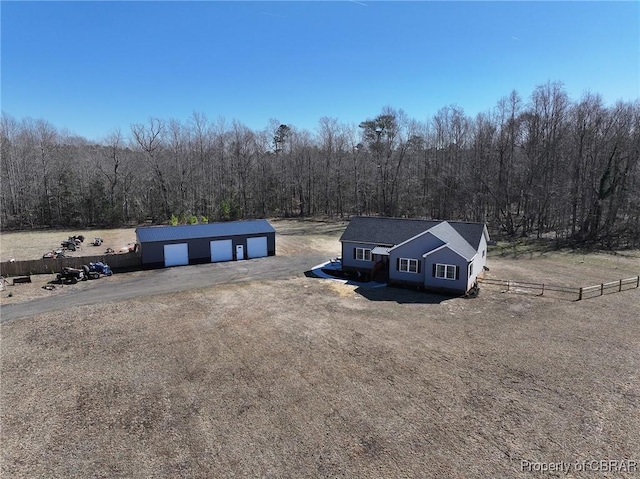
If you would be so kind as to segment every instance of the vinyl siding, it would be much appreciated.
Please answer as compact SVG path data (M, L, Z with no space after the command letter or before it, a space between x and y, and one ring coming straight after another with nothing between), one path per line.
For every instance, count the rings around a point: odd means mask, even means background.
M373 268L374 264L373 260L371 261L355 260L355 249L358 248L372 249L377 245L373 244L369 244L350 242L342 242L342 260L343 268L347 269L348 268L364 271L369 271Z
M441 240L430 233L426 233L407 243L393 249L390 253L390 257L389 278L390 282L423 284L425 265L424 259L422 258L423 254L445 244ZM417 259L421 263L420 270L420 274L404 272L398 271L398 259L403 258Z
M468 262L453 251L445 247L430 255L425 258L424 285L428 288L438 289L466 293L467 289L467 272ZM433 266L436 264L443 264L454 265L458 267L458 279L454 280L443 279L437 278L433 276Z
M467 289L468 290L473 286L477 278L482 275L487 258L487 244L486 239L483 235L480 241L477 254L473 260L473 272L472 277L468 278ZM484 257L482 256L484 251Z

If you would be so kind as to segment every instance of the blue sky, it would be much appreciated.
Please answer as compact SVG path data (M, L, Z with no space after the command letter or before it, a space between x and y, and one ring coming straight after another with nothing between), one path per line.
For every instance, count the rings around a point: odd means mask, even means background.
M40 118L92 140L99 140L118 127L127 134L131 123L145 122L151 117L186 121L194 111L206 114L209 119L237 120L256 130L265 128L271 118L298 128L315 129L323 115L354 125L378 114L385 105L404 109L411 118L425 121L446 105L459 105L470 115L488 111L514 88L526 99L536 86L550 81L561 81L575 101L587 90L601 94L607 104L640 98L640 2L383 2L360 0L356 1L290 2L1 2L1 110L19 119L27 116Z

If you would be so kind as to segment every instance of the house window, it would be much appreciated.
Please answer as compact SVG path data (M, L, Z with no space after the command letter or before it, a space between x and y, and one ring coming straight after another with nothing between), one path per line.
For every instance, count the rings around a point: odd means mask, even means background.
M482 256L484 259L485 255L485 251L483 248L482 252Z
M435 264L435 274L436 278L451 280L456 280L456 265L440 264Z
M355 248L355 258L356 260L367 261L371 261L371 249L359 248Z
M473 272L473 262L470 262L468 266L468 277L470 278L472 276Z
M414 273L419 273L419 264L418 260L414 259L406 258L399 258L399 271L403 272Z

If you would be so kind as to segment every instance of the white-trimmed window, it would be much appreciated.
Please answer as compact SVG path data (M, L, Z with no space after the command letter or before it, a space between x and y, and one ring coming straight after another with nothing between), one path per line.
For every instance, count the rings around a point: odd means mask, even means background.
M371 261L371 249L361 248L355 248L354 255L354 256L356 260L365 261Z
M435 264L435 277L440 279L455 280L457 275L457 268L455 265L441 264Z
M468 266L468 278L470 278L472 276L473 272L473 262L470 262Z
M415 273L420 273L420 263L417 259L407 258L399 258L398 266L398 270L402 272Z

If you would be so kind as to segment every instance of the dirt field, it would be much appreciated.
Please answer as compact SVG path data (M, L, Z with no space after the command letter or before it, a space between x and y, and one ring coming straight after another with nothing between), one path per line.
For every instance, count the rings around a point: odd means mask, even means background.
M0 262L11 260L26 260L39 259L44 254L52 250L59 249L61 242L71 236L82 234L86 237L81 249L67 254L71 256L89 256L103 253L108 248L118 251L131 243L136 243L135 228L84 230L49 230L22 232L3 232L0 236ZM340 245L334 241L342 232L347 222L333 221L307 220L289 220L271 219L270 221L281 237L278 243L278 253L291 254L298 252L301 247L323 248L339 253ZM88 245L96 237L102 237L104 242L99 248ZM289 239L302 234L308 236L303 244Z
M61 242L72 236L81 235L86 237L79 251L64 253L70 256L88 256L102 254L109 248L117 251L131 243L136 243L135 228L125 228L123 229L77 230L42 230L27 232L3 232L0 236L0 261L4 262L13 259L17 261L39 259L46 253L61 248ZM90 246L95 237L103 237L104 243L100 246Z
M284 280L239 283L40 314L2 324L2 477L159 477L358 477L369 478L638 477L636 472L603 473L570 471L568 475L521 472L521 460L552 462L563 461L640 460L640 323L638 319L639 289L579 302L511 293L484 287L477 299L451 298L392 288L371 289L303 276ZM596 282L639 274L640 260L637 252L620 255L577 255L558 253L519 258L488 258L491 277L575 283ZM278 252L291 257L326 248L326 259L339 253L337 238L343 229L329 223L278 223Z

